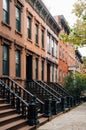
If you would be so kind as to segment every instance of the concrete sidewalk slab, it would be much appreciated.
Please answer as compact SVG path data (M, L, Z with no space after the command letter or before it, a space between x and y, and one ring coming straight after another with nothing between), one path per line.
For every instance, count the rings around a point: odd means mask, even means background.
M63 114L57 117L44 125L39 127L37 130L86 130L86 103L84 103L79 106L66 113Z

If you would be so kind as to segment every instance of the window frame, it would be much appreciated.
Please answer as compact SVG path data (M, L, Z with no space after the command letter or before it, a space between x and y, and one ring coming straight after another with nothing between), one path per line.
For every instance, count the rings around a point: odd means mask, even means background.
M21 34L21 8L18 6L15 7L15 11L16 15L15 13L16 25L16 31L20 32ZM19 20L18 18L17 18L17 13L18 13ZM19 12L17 12L17 11L18 11Z
M16 50L16 77L21 77L21 53L20 50ZM18 60L18 63L17 63L17 60ZM17 70L18 70L18 73ZM18 54L18 55L17 54ZM17 57L18 56L18 57Z
M35 24L35 42L38 46L39 33L39 26L36 22Z
M52 66L52 82L54 82L54 63Z
M37 81L38 79L38 58L36 58L35 61L35 76L37 77L35 77Z
M41 77L42 81L44 81L44 61L43 59L41 63L42 65L41 75L42 79Z
M52 56L54 56L54 47L55 41L53 37L52 38Z
M5 75L9 76L9 46L5 44L3 45L2 58L2 74ZM6 51L6 49L7 49L7 50Z
M10 18L9 20L10 16L9 18L10 14L10 0L6 0L6 1L3 0L3 5L5 1L6 2L8 3L6 3L7 7L6 6L7 10L4 8L4 4L3 7L3 22L8 25L10 24Z
M47 33L47 53L49 53L50 55L51 51L51 38L50 33Z
M44 29L42 29L41 32L41 37L42 49L44 49Z
M28 39L31 39L31 30L32 18L28 16L27 19L27 35ZM29 26L28 27L28 25L29 25Z

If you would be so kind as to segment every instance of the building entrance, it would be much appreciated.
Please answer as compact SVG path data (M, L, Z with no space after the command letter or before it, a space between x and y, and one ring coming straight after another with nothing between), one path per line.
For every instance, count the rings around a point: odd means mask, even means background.
M51 64L47 63L47 82L50 82L50 65Z
M26 80L32 80L32 56L30 55L28 56L26 56Z

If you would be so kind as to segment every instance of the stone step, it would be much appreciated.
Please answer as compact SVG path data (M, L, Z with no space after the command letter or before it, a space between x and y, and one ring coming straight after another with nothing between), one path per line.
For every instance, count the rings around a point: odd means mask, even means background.
M18 120L22 118L22 116L17 114L11 114L13 115L9 115L4 117L4 115L1 119L0 117L0 126L7 125L5 124L11 123Z
M3 103L5 104L1 103L0 106L0 110L4 110L10 108L10 104Z
M13 122L9 122L11 123L5 124L5 125L0 127L0 130L15 130L21 128L26 125L27 125L27 120L21 119L20 120Z
M8 116L6 115L11 115L17 112L16 111L15 109L8 108L10 109L0 110L0 118L3 117Z
M39 124L38 125L30 126L28 124L28 119L22 119L22 115L20 114L16 114L16 110L11 108L11 106L5 102L6 100L5 98L4 100L0 98L1 102L0 103L0 130L17 130L15 129L21 130L19 129L24 130L34 130L40 126L41 125L42 125L48 121L48 118L44 118L43 116L44 115L39 113L38 116Z
M2 98L4 99L0 98L0 104L4 103L8 100L4 98Z

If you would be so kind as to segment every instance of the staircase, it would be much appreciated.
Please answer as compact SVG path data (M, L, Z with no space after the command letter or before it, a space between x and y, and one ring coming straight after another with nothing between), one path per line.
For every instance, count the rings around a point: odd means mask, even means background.
M34 96L29 92L28 92L21 86L13 80L10 78L4 78L1 80L0 78L0 130L14 130L16 129L21 130L19 129L24 130L34 130L39 126L44 124L45 123L50 119L48 118L44 118L43 115L42 111L41 111L44 104L42 101L36 98L36 100L39 105L37 110L40 110L37 112L36 119L37 117L35 124L33 121L33 126L30 121L30 120L32 121L30 117L32 113L29 115L30 111L29 113L30 108L29 105L30 107L30 102L33 98Z
M29 80L31 81L27 81L26 84L26 89L32 93L33 94L37 96L37 99L38 97L41 101L45 102L45 99L48 98L48 99L52 99L53 102L53 99L56 100L57 105L56 103L56 105L57 113L62 111L66 111L70 110L70 109L72 106L72 99L73 97L64 89L59 85L55 84L57 83L51 82L48 84L44 83L46 82L41 81ZM53 104L52 105L53 107Z
M26 82L25 87L23 87L12 79L8 77L3 77L5 78L0 78L0 130L16 130L14 129L23 130L36 130L36 128L57 116L59 112L63 112L67 105L69 106L70 103L68 102L71 100L65 100L65 97L70 97L67 99L72 99L72 97L67 91L57 84L55 83L50 83L49 85L45 83L42 81L33 81L35 80L28 81ZM65 103L66 101L68 101L66 106ZM25 88L26 86L26 90Z
M69 95L69 92L63 87L59 84L55 82L50 82L48 83L47 83L50 87L60 94L64 99L64 104L65 106L63 107L68 108L72 107L74 98L73 97L70 93Z
M26 81L26 89L34 95L36 95L36 97L40 99L40 100L44 102L46 98L49 98L53 99L53 98L59 102L61 102L60 96L59 93L56 92L52 90L51 92L51 88L50 90L48 86L46 86L46 87L42 85L42 84L37 81L33 80L29 80L31 81ZM54 94L54 92L55 92L55 93Z
M14 129L23 130L32 130L36 129L37 126L36 125L32 126L29 126L28 123L28 119L22 119L22 114L17 114L16 111L15 107L14 109L7 103L6 99L0 98L0 130L16 130ZM40 124L39 125L39 126L42 125L48 121L48 118L45 118L41 115L43 114L39 114L38 116Z

